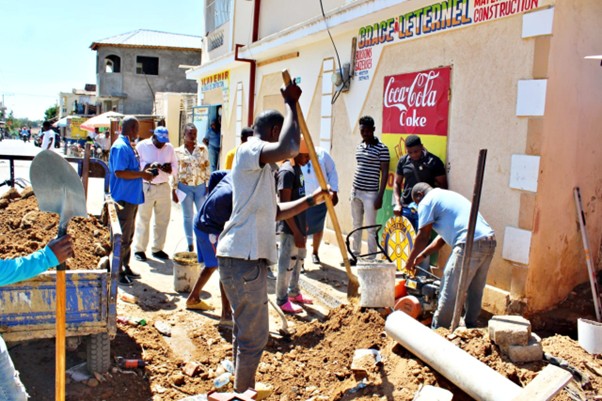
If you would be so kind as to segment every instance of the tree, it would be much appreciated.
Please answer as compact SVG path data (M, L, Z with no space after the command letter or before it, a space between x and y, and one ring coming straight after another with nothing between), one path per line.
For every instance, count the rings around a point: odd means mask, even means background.
M59 109L58 110L58 105L54 104L56 105L52 106L45 111L44 114L45 120L51 120L57 117L58 117L58 113Z

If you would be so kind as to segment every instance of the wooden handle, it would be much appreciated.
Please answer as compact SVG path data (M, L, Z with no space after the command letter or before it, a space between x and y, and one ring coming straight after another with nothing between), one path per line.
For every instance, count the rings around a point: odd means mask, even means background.
M327 196L325 201L329 215L331 219L336 236L338 245L343 259L349 281L348 294L351 298L357 296L357 289L359 285L357 278L351 271L351 267L348 256L345 244L338 219L335 212L331 197ZM311 162L314 164L314 170L320 187L324 190L328 190L328 186L324 177L315 149L312 138L303 115L302 109L297 101L296 108L299 125L308 149ZM282 73L284 83L287 87L292 81L288 70L283 70Z
M55 373L56 377L55 382L55 401L65 401L65 374L66 364L65 360L66 356L65 338L66 324L66 279L64 270L57 270L56 275L56 343L55 366Z

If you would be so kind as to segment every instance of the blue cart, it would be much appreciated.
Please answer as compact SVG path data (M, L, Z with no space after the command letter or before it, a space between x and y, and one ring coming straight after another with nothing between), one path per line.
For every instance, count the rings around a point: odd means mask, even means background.
M87 342L87 365L90 372L106 373L110 366L110 340L116 335L116 313L117 281L121 240L121 230L114 204L109 198L107 204L112 240L113 252L110 259L99 265L97 270L66 270L66 332L68 349L75 349L84 338ZM0 288L0 332L6 342L22 341L55 337L56 303L56 271L48 271L26 281Z

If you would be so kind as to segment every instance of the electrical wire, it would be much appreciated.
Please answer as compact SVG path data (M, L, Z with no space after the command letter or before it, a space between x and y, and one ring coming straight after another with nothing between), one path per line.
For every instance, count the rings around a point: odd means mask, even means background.
M326 28L334 49L339 67L339 72L342 79L343 77L343 68L340 59L339 55L338 50L334 41L328 25L323 5L323 1L319 0L321 10L324 21ZM340 88L333 95L331 100L331 104L335 104L336 100L337 100L341 93L343 88L347 85L351 78L352 77L347 77L345 81L342 84Z

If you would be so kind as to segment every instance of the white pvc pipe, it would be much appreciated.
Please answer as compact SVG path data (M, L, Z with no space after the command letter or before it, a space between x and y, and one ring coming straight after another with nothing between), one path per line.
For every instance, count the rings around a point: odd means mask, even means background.
M396 311L386 318L385 332L403 346L460 388L473 398L482 401L509 401L514 399L521 393L522 388L445 339L427 327L400 311Z

